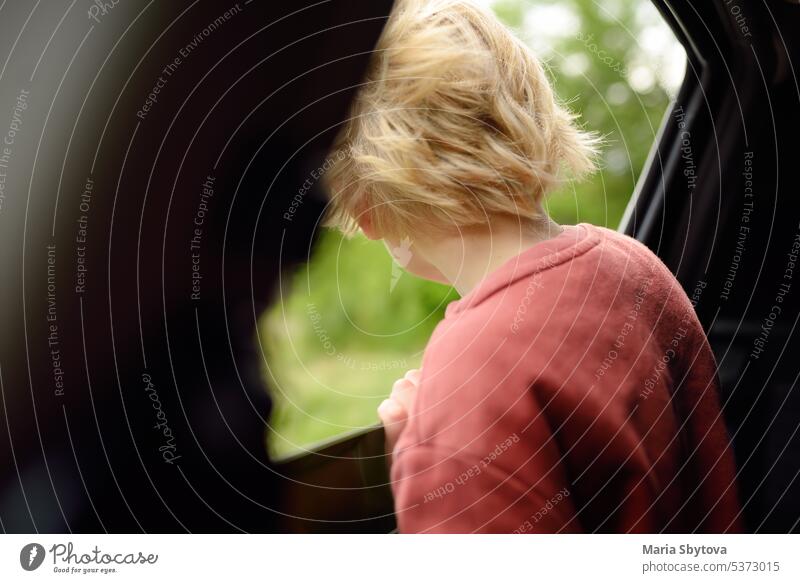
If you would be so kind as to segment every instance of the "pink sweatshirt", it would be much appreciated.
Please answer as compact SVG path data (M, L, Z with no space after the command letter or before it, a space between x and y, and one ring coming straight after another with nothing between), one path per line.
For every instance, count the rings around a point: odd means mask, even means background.
M494 271L464 298L449 305L425 352L420 387L408 424L400 438L391 472L400 532L717 532L741 530L734 463L720 408L714 357L689 299L668 269L651 251L635 240L605 228L582 224L567 227L556 237L536 245Z

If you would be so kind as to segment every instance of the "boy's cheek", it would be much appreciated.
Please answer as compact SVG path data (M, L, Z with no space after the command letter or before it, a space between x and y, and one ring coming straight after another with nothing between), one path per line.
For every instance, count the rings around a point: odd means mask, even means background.
M413 242L408 238L398 241L387 238L383 240L388 252L394 261L407 272L415 276L447 285L451 284L436 267L428 262L418 253L414 252Z
M397 264L405 268L413 258L412 246L409 238L407 238L402 241L398 242L392 239L384 239L384 244L390 255Z
M414 275L421 278L449 285L450 283L436 267L417 256L412 256L412 257L408 264L406 265L405 270Z

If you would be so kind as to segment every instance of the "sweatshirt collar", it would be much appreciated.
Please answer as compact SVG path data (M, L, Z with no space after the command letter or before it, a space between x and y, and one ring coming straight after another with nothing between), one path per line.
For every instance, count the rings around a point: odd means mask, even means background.
M538 243L527 249L517 256L510 259L485 277L464 297L448 304L445 314L446 319L480 303L495 293L506 288L518 280L549 269L565 262L587 251L600 242L601 232L599 228L587 223L581 223L576 225L562 225L562 232L555 237Z

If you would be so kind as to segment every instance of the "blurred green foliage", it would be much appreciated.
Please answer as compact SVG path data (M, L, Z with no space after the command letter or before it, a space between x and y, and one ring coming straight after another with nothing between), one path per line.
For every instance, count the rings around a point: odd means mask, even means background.
M346 241L338 233L324 232L309 263L292 274L286 274L278 303L261 319L260 339L265 356L264 373L276 402L268 437L269 448L275 457L295 452L317 441L378 422L374 409L389 392L393 381L420 364L422 352L447 303L458 297L452 289L401 273L381 244L359 237ZM491 7L545 62L559 97L580 116L581 124L605 137L600 171L589 180L567 186L547 199L548 212L560 224L587 222L617 228L667 106L682 77L683 52L653 7L647 1L618 1L565 0L550 2L526 0L498 0Z

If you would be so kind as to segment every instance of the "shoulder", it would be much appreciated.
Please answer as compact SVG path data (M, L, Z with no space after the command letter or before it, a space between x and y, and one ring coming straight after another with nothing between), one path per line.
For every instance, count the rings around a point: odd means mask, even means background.
M677 280L667 266L655 252L638 240L623 233L604 227L593 225L586 225L600 236L601 242L597 247L596 254L604 254L611 260L624 260L630 278L644 274L655 280L677 284ZM624 273L618 273L615 275L624 275Z

